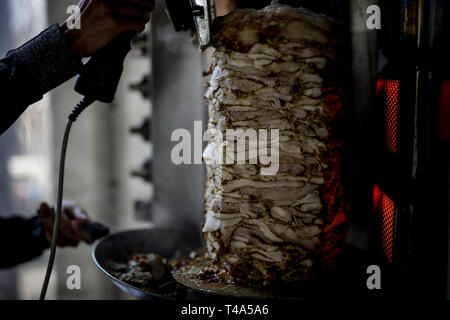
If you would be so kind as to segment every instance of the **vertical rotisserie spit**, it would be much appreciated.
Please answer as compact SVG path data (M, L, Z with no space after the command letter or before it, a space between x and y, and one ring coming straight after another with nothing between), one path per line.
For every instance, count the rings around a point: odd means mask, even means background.
M270 6L258 11L252 9L238 10L215 20L213 28L214 33L212 42L216 50L213 57L212 73L206 97L209 108L209 143L204 154L208 172L206 195L206 219L202 230L207 243L208 255L211 261L203 276L210 274L228 281L266 286L308 280L322 273L339 251L344 235L336 228L345 222L343 193L340 175L342 141L339 130L339 124L342 117L341 90L339 68L340 37L337 24L327 17L307 10L281 6ZM223 142L227 129L254 129L279 130L279 161L277 173L270 175L261 174L261 163L225 164L227 143ZM268 146L274 142L269 139Z

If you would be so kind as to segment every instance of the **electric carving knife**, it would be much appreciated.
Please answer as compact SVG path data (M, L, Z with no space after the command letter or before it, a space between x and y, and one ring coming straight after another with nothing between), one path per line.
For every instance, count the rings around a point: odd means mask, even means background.
M198 36L199 43L201 49L208 47L211 37L211 24L213 16L210 7L210 0L166 0L166 3L171 20L177 32L191 29L195 26Z
M135 34L131 32L125 32L89 60L84 67L75 86L75 90L86 97L103 102L108 103L112 102L123 70L123 62L126 56L131 49L130 42ZM203 49L209 45L211 37L211 30L212 14L209 3L210 0L166 0L168 11L176 32L193 29L194 25L197 31L200 48Z

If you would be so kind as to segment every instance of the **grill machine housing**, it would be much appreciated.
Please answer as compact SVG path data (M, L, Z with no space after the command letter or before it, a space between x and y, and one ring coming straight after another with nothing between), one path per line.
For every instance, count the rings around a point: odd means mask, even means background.
M387 64L379 75L374 127L373 156L375 167L373 178L374 211L378 231L375 235L379 256L389 273L386 282L392 292L400 292L414 296L445 297L448 263L448 141L442 141L442 132L448 131L448 119L443 119L449 103L441 97L447 94L442 88L441 83L450 76L447 59L449 52L440 39L449 31L448 19L450 14L449 2L439 0L431 1L410 0L406 1L379 1L385 18L379 39L379 45L388 59ZM381 207L375 206L377 194L381 194Z

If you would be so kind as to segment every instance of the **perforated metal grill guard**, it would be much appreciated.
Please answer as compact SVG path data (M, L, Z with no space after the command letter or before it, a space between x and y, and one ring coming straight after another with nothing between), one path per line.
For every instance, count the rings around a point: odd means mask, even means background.
M378 185L374 185L373 192L373 203L374 211L381 215L381 234L382 246L383 252L387 260L391 263L393 260L393 246L395 238L395 230L397 210L394 201L389 198L389 196L382 191Z
M399 133L400 129L399 116L399 101L400 85L398 80L387 79L385 82L385 132L386 146L389 151L393 153L397 153L400 151L399 144Z

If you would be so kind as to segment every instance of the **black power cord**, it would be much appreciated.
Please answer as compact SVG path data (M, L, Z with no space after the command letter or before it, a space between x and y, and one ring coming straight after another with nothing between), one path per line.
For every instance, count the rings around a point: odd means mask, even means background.
M65 162L66 154L70 132L72 125L83 111L96 100L88 97L84 97L73 110L69 117L66 127L63 140L59 165L58 185L57 194L56 214L55 219L51 244L51 250L45 277L40 296L40 300L45 300L45 298L53 267L56 251L60 221L62 211L63 191L64 180Z
M135 35L135 31L128 31L120 35L109 44L88 60L82 70L75 85L75 91L83 95L84 97L71 113L65 131L61 152L59 171L56 214L51 245L51 251L44 282L41 292L40 300L44 300L48 286L56 253L57 239L62 208L65 159L69 136L72 125L83 111L95 101L110 103L113 101L123 70L123 63L128 53L131 49L130 42Z

